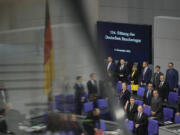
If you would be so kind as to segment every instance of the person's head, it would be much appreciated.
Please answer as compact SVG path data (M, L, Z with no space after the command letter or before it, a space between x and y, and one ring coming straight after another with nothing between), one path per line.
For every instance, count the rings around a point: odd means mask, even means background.
M143 111L143 109L141 105L139 105L138 108L138 113L142 113Z
M6 116L5 115L6 111L3 107L1 110L0 108L0 115Z
M155 70L156 72L160 72L160 66L158 65L156 65Z
M148 90L153 90L153 84L152 83L148 83Z
M160 81L163 82L165 81L165 76L164 75L160 75Z
M120 64L123 65L125 64L125 60L124 59L120 59Z
M173 69L174 65L174 63L170 62L168 65L169 69Z
M109 56L107 60L109 61L107 62L112 62L113 60L111 56Z
M137 65L133 65L132 70L133 71L137 71Z
M154 90L153 92L153 96L154 98L158 98L159 95L158 90Z
M124 82L122 84L122 89L125 90L127 89L127 84L128 83Z
M143 68L146 68L148 66L148 62L146 61L144 61L143 64Z
M90 79L93 80L95 80L95 73L91 73L90 75Z
M76 79L77 82L82 82L83 80L82 76L77 76Z
M135 98L133 97L130 98L130 103L133 104L135 104Z
M93 115L95 116L99 116L100 114L100 109L99 108L95 108L93 111Z

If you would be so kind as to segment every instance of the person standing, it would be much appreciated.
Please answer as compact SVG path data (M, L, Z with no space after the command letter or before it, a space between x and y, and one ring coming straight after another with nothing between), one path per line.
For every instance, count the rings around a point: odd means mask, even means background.
M84 103L86 99L85 95L86 95L83 84L82 83L83 79L82 76L77 76L76 78L76 82L74 86L75 92L75 98L76 110L76 114L77 114L81 115L82 107L83 107L83 103Z
M145 86L151 81L152 71L148 66L148 62L144 61L143 64L143 69L141 70L140 83L141 86Z
M165 78L164 75L161 75L160 78L160 83L157 89L158 89L159 95L159 96L162 100L163 102L167 102L168 100L169 89L169 85L165 82Z
M147 135L147 129L148 121L147 116L143 111L143 110L142 106L138 106L138 111L135 115L134 121L135 129L135 134L138 135Z
M155 71L152 76L151 82L153 83L153 86L156 90L159 86L160 82L160 76L164 74L160 71L160 67L158 64L155 68Z
M125 106L126 116L127 114L126 118L127 116L126 121L130 120L133 121L134 119L134 117L137 111L138 106L139 105L135 104L135 99L136 98L132 97L131 96L130 101L129 103L128 100Z
M178 89L179 75L178 71L174 68L174 64L171 62L170 64L169 62L169 66L168 64L169 68L166 72L166 82L168 83L170 91L175 91L175 93Z
M120 94L119 101L120 99L120 103L124 108L126 103L126 102L130 100L130 95L131 95L129 91L127 89L127 85L124 81L122 84L122 90Z
M121 59L119 64L118 64L116 68L116 72L117 80L123 82L127 82L128 81L128 77L129 73L127 65L125 64L125 60L123 59Z

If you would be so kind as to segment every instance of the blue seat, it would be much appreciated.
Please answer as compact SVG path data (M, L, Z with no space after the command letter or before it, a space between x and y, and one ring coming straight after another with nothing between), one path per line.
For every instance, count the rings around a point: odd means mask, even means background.
M116 88L117 92L121 92L122 88L122 83L118 82L116 85Z
M84 103L83 106L83 111L86 113L93 110L94 109L93 104L93 102L86 102L88 103Z
M141 100L135 100L135 104L139 105L143 105L143 101Z
M127 88L130 93L131 93L131 85L127 85L129 86Z
M145 88L143 87L138 87L137 94L137 96L142 97L144 96Z
M159 129L158 121L156 120L149 119L148 122L148 135L154 135L158 134L159 130L158 127Z
M65 100L65 99L64 95L60 95L62 94L55 96L55 109L60 110L58 111L63 111L64 109L63 104L64 106Z
M100 123L100 129L104 131L106 131L106 126L105 122L101 120Z
M143 109L143 111L147 116L151 116L151 111L150 106L146 105Z
M130 121L126 122L126 126L129 130L129 131L133 132L134 128L134 122L129 120Z
M108 101L105 99L99 99L98 98L97 103L98 108L103 109L108 108Z
M163 108L163 120L166 121L172 121L174 111L172 110L174 109L168 108Z
M180 114L179 116L175 115L174 122L176 123L180 123Z
M67 95L66 98L66 103L69 104L73 104L74 102L74 95L70 94L71 95Z
M67 135L74 135L74 132L73 131L69 131L68 130Z
M178 98L178 93L174 92L169 92L168 99L168 103L171 104L177 104Z

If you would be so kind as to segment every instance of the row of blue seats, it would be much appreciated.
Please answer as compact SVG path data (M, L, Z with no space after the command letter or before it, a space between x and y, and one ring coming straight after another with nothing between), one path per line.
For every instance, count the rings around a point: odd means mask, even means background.
M148 119L148 130L147 128L148 132L148 135L153 135L158 134L159 130L159 125L157 120ZM134 128L134 122L132 121L128 121L127 123L126 121L126 126L129 130L129 131L133 132Z

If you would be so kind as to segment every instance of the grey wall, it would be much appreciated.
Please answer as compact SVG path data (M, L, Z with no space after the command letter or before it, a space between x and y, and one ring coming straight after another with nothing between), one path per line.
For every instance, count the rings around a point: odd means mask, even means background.
M180 11L179 13L180 7L180 1L178 0L99 0L99 20L103 21L122 22L130 23L147 24L153 24L155 15L156 16L180 16Z
M168 17L158 16L160 17L156 17L154 23L154 62L155 66L157 64L161 65L163 73L164 71L164 74L166 70L169 62L173 62L175 64L175 68L179 71L180 71L180 52L179 54L180 48L180 18L174 17Z
M24 113L28 113L31 107L25 105L29 103L42 103L47 101L47 97L43 94L43 57L44 35L45 9L45 0L33 0L29 1L23 0L17 0L13 1L9 0L1 0L0 3L0 41L0 61L0 77L1 75L0 84L8 89L9 98L9 102L13 103L14 108ZM53 86L54 94L60 93L73 93L73 85L75 81L75 77L81 74L84 78L84 84L89 78L89 73L96 72L98 76L97 68L94 63L94 58L89 46L81 25L76 17L75 12L77 11L72 11L67 7L62 4L62 0L50 0L50 9L52 28L54 52L55 56L54 58L55 68L55 78ZM86 8L87 17L90 21L89 25L93 37L96 37L96 24L98 12L97 7L97 0L85 0L83 4ZM45 106L39 106L43 108Z

